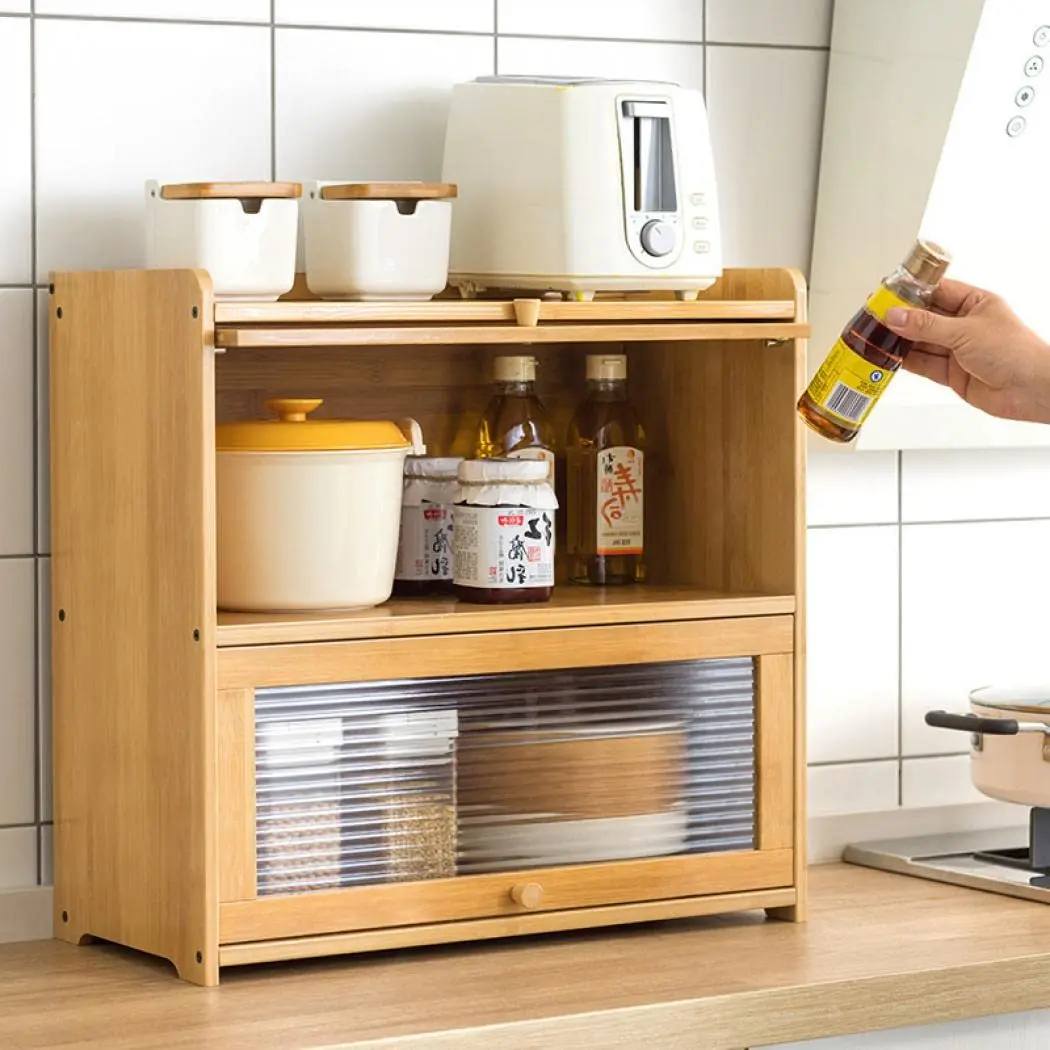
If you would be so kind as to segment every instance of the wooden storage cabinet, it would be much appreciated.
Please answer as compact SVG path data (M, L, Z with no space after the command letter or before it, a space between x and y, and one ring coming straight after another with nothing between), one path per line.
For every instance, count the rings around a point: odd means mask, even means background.
M512 302L214 304L207 275L190 271L126 271L55 274L51 291L56 933L75 943L98 936L168 958L186 980L214 985L221 966L761 908L796 921L805 911L802 589L803 440L793 409L801 384L807 330L802 278L790 271L731 271L697 304L649 299L542 304L538 326L522 323ZM559 585L551 604L498 608L435 600L393 601L367 612L270 616L215 612L214 422L259 415L269 396L323 396L330 415L419 419L432 452L459 451L487 395L488 357L524 342L540 360L541 391L561 432L582 388L583 355L597 344L622 344L629 358L631 392L648 426L645 586L605 590Z

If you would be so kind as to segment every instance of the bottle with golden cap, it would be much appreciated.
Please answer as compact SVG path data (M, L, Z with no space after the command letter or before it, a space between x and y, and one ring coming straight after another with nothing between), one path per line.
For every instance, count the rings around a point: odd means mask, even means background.
M644 459L645 431L627 392L627 360L626 355L603 353L586 355L587 394L570 423L567 445L567 546L571 564L570 579L576 583L599 585L632 584L644 580Z
M478 458L504 458L541 459L547 462L552 483L554 479L554 430L546 410L536 391L536 359L530 356L513 355L496 357L493 364L494 392L478 423L475 439L474 456Z
M799 415L812 430L832 441L846 444L854 439L914 344L893 332L882 323L891 307L928 308L936 288L949 266L950 257L939 245L921 239L916 241L904 262L885 279L848 324L816 373L797 404Z

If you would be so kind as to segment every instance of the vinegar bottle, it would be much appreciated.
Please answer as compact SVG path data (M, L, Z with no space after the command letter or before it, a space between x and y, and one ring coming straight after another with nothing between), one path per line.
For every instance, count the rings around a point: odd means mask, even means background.
M567 446L567 544L570 557L570 579L577 583L598 585L631 584L644 580L644 429L627 394L627 360L625 355L597 354L587 356L587 393L570 424Z
M474 453L476 458L505 458L542 459L548 462L552 484L554 480L554 430L546 411L535 390L535 358L528 356L500 356L494 362L495 391L479 421L476 433Z
M827 439L841 443L852 441L913 346L911 341L895 334L882 323L890 307L928 308L934 292L950 263L950 256L936 244L920 239L915 243L904 262L885 279L848 324L816 373L797 404L798 413L809 427Z

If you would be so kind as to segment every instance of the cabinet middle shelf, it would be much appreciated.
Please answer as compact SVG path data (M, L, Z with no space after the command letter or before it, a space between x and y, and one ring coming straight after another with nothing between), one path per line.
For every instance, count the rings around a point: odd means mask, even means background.
M796 609L793 595L724 593L683 587L642 585L613 590L567 587L559 588L550 603L490 608L443 598L392 600L380 606L355 612L265 613L218 612L217 646L221 647L288 644L378 638L433 636L491 631L662 623L679 621L789 615Z

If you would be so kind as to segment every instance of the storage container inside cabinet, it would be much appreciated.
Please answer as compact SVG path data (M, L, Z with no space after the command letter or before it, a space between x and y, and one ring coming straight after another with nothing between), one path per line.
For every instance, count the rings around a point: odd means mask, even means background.
M430 703L405 705L405 691L367 689L335 685L311 688L258 690L255 694L256 742L256 835L258 894L292 893L376 883L448 877L455 873L456 847L455 752L457 716L445 697Z

